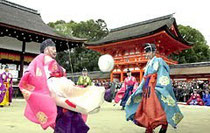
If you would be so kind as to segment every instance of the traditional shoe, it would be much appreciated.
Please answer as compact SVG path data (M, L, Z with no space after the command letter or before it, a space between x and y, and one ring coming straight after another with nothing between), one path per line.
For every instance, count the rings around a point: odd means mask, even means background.
M145 131L145 133L154 133L153 129L148 129L148 127Z
M121 110L124 110L125 107L122 107Z
M167 132L167 128L161 128L159 132L160 133L166 133Z

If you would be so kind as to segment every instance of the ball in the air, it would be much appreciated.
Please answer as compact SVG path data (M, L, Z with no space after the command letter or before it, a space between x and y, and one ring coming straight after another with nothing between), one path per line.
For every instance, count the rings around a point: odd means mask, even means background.
M100 56L100 57L98 61L98 63L99 69L103 72L110 72L114 67L114 60L112 56L108 54L107 54Z

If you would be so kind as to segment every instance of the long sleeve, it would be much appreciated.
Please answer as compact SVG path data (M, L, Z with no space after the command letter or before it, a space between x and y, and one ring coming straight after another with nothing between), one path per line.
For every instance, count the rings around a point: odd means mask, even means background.
M92 85L92 81L91 81L90 77L87 76L87 77L80 76L77 82L77 85L80 85L89 86L87 85L91 86Z
M92 84L92 82L90 78L89 76L87 80L89 81L87 81L89 86L93 85Z
M83 85L83 79L82 78L84 77L80 76L77 82L77 85Z
M57 110L56 105L54 99L50 96L50 92L47 84L47 80L46 75L44 69L44 60L45 54L41 54L35 58L30 64L27 71L24 74L21 79L19 83L19 87L22 92L27 103L27 104L24 115L30 120L41 125L43 129L45 129L50 126L54 125L56 118L57 114Z
M157 73L157 81L155 89L156 90L156 94L163 108L166 113L168 123L172 125L174 127L183 119L183 115L180 110L177 104L175 96L173 91L172 84L169 74L170 73L169 66L162 60L164 59L158 58L159 66Z
M171 94L175 100L175 96L172 89L172 85L169 74L170 72L168 65L160 58L157 60L159 64L159 68L157 72L157 81L155 89L160 92L160 93L166 97L170 95Z

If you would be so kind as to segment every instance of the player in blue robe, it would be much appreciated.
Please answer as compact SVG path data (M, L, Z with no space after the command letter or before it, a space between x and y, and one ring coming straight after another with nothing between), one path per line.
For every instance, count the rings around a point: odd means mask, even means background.
M147 64L144 70L145 71L144 76L136 92L132 94L128 101L127 101L125 109L126 113L126 119L131 120L137 125L146 128L146 133L152 133L155 128L162 125L161 129L160 129L159 133L166 133L168 125L169 123L172 127L176 128L177 124L184 118L177 104L175 96L172 87L172 83L169 76L169 67L162 58L158 58L155 56L156 48L155 44L146 43L144 49L146 53L146 57L148 60Z

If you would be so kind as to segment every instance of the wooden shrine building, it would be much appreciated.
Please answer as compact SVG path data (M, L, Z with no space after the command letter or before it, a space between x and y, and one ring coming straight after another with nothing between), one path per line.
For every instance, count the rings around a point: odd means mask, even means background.
M116 79L122 82L126 75L126 69L128 68L132 71L132 75L136 77L138 81L141 81L144 72L143 69L146 64L147 60L144 56L143 44L148 43L152 43L156 44L157 50L156 57L161 57L170 65L178 63L173 60L168 58L169 55L173 53L178 53L183 50L187 49L191 47L189 43L184 40L180 34L177 27L176 21L172 14L170 15L164 16L149 20L129 25L120 27L115 29L112 29L108 35L102 39L98 41L86 43L86 47L93 50L100 52L102 54L108 54L112 55L115 61L115 66L113 70L110 75L111 82Z
M52 29L44 23L40 15L37 10L34 10L14 3L4 0L0 0L0 64L14 64L18 67L16 68L19 73L18 77L20 78L23 72L24 64L28 64L39 52L40 47L40 43L46 39L51 38L56 44L57 52L61 51L66 50L84 43L85 39L73 38L65 37L58 34Z

